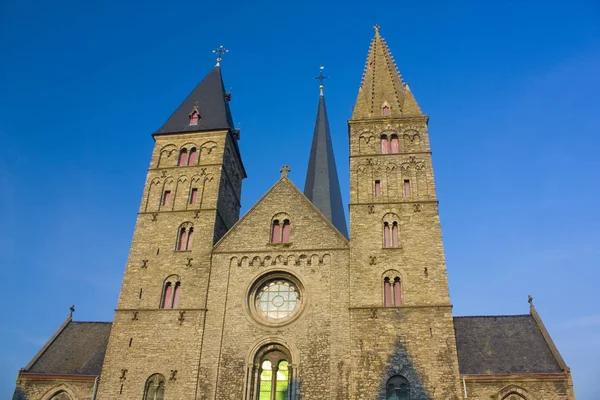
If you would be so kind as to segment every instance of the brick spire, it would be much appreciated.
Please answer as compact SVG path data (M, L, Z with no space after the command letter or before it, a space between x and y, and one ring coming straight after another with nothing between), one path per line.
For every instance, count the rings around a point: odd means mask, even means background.
M375 25L375 35L371 42L361 84L353 112L352 119L376 118L385 117L397 117L411 115L423 115L420 109L408 87L404 82L391 53L385 41L379 33L379 26ZM383 108L387 108L385 114Z

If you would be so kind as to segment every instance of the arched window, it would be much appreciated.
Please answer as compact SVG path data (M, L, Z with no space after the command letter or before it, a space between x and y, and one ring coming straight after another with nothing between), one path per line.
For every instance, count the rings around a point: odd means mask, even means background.
M271 227L271 232L270 243L290 243L291 225L289 217L287 217L287 214L281 213L276 216L277 218L273 219Z
M178 161L178 166L186 166L188 163L188 153L186 148L184 148L180 150Z
M197 110L193 110L189 115L189 120L190 120L189 124L192 125L197 125L198 123L199 118L199 114Z
M259 400L284 400L294 398L294 394L291 387L292 380L291 359L289 352L281 346L277 345L269 345L262 349L259 353L254 364L258 368L255 372L255 382L253 386L251 398Z
M280 243L281 241L281 228L279 220L275 219L277 220L273 220L272 229L271 242L274 243Z
M383 248L400 248L399 237L399 219L397 215L392 213L389 213L384 216L383 221Z
M160 374L154 374L148 378L145 387L143 400L164 400L165 384L165 378Z
M196 148L191 148L189 152L189 155L187 164L188 166L192 166L196 164L197 158L197 152Z
M409 382L403 376L399 375L394 375L387 381L386 388L386 400L409 400L409 395L410 389Z
M161 302L161 308L166 309L178 308L179 304L180 292L181 284L177 277L168 278L168 281L164 285L163 294Z
M385 116L389 116L391 113L390 107L386 105L384 107L383 105L382 111L382 115Z
M394 135L391 135L390 148L391 146L391 153L399 153L399 140L397 135L396 134L392 134Z
M383 290L384 306L387 307L400 306L402 302L401 295L401 282L398 271L390 270L385 273L383 280Z
M192 249L193 237L194 230L192 225L189 223L185 223L180 226L177 239L176 250L181 251L188 251Z
M66 392L62 390L58 392L51 397L50 396L50 400L72 400L72 397Z
M387 135L383 134L380 138L380 144L381 154L388 154L389 152L389 143Z

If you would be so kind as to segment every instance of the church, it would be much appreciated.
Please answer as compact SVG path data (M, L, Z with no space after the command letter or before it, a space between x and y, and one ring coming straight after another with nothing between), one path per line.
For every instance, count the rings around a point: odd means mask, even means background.
M428 131L428 117L422 111L408 85L403 81L388 47L376 25L354 109L348 123L350 179L350 205L343 204L330 133L324 92L321 84L310 158L303 192L288 178L289 167L282 166L280 179L240 218L242 182L247 175L238 143L240 132L234 125L219 61L152 137L155 141L113 323L73 321L72 312L30 362L19 371L13 400L177 400L459 400L575 400L571 374L529 297L529 313L521 315L453 317L448 285ZM349 211L349 228L346 224L345 209Z

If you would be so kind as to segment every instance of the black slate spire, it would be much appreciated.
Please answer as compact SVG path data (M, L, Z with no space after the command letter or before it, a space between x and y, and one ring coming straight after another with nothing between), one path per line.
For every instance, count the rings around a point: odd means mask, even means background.
M234 126L229 105L230 96L225 91L220 68L218 63L193 90L156 133L159 134L205 131L227 129L233 130ZM197 124L190 126L190 115L194 110L198 110L199 116Z
M317 117L314 132L304 191L305 196L316 206L325 217L329 219L339 232L348 237L346 222L334 156L322 85L319 99ZM322 73L318 79L322 82L323 78Z

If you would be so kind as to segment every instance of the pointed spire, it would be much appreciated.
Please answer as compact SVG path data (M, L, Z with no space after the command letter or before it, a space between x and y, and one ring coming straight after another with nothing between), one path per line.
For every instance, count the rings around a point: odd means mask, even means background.
M376 24L374 37L371 42L363 75L352 117L354 119L392 117L399 117L409 115L423 115L414 97L404 82L391 53L385 41L380 34L378 25Z
M323 82L326 78L323 74L323 67L321 67L320 74L316 79L320 81L320 92L317 115L307 173L304 191L305 195L320 211L344 236L348 237L345 215L334 156L323 90Z
M234 126L229 106L230 96L225 90L219 65L217 64L193 90L156 133L156 134L177 133L217 130L223 130L225 129L234 130Z

